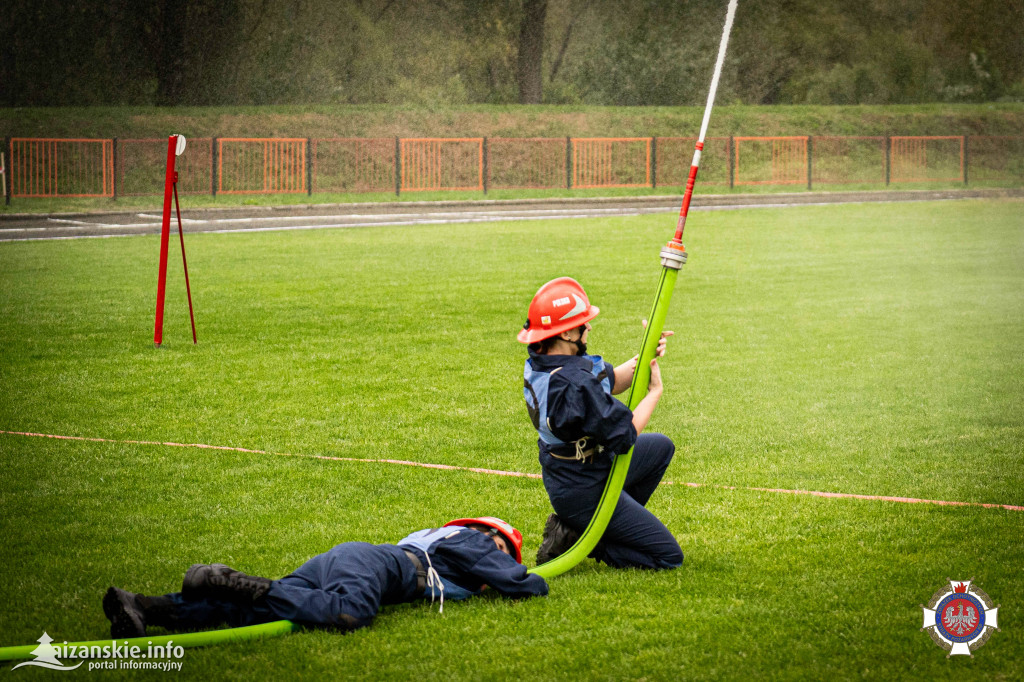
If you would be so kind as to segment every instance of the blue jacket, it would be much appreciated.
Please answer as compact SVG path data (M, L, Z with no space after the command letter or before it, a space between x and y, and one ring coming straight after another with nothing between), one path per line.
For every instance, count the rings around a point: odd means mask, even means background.
M610 394L614 383L614 367L597 356L541 355L531 349L524 370L524 378L533 377L532 384L543 389L544 382L536 379L538 373L547 375L546 396L537 395L538 402L544 402L545 413L543 429L555 437L556 442L546 442L544 432L539 428L540 436L538 440L541 464L546 467L554 462L549 453L571 456L574 450L573 442L587 435L591 440L587 447L600 446L603 457L595 458L595 463L610 466L612 455L626 453L635 443L637 434L632 422L632 413L629 408ZM524 388L529 408L531 396L528 389Z
M504 596L515 598L547 595L549 586L541 576L527 573L527 568L499 549L491 537L475 529L454 526L435 529L425 529L412 534L399 542L398 546L417 555L425 569L432 566L445 584L445 599L463 599L480 593L484 585L488 585ZM431 597L431 589L428 585L423 596Z

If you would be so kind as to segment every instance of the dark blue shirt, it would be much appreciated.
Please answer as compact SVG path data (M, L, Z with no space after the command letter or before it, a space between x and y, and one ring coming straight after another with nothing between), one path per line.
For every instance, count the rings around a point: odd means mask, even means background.
M466 589L477 593L485 584L507 597L516 598L547 595L549 586L541 576L528 573L526 566L520 564L511 556L501 551L490 536L474 529L465 529L439 541L432 546L430 554L431 564L440 576ZM420 548L404 547L419 556L424 567L428 565Z
M547 414L551 432L560 439L569 443L585 436L591 437L586 447L601 446L601 455L594 458L592 465L600 469L610 468L612 456L628 452L638 436L632 422L632 413L628 407L603 389L599 379L592 373L593 362L588 356L560 355L541 355L530 349L529 362L535 371L551 373L547 398ZM547 467L561 461L550 456L551 446L538 439L541 465ZM575 446L556 446L556 455L571 456L575 453ZM614 367L609 363L604 364L613 387L615 382ZM579 466L577 462L564 463Z

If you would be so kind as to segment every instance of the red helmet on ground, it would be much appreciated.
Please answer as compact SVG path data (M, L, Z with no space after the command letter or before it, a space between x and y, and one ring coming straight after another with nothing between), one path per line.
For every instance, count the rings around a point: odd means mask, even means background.
M527 323L517 336L518 341L529 344L543 340L580 326L596 317L600 309L590 304L589 300L582 286L575 280L569 277L562 277L547 282L538 290L530 304Z
M487 516L488 517L464 518L453 520L445 524L445 527L454 526L468 526L474 524L478 524L488 527L501 534L508 543L510 548L514 550L514 557L518 563L522 564L522 554L523 536L518 530L500 518Z

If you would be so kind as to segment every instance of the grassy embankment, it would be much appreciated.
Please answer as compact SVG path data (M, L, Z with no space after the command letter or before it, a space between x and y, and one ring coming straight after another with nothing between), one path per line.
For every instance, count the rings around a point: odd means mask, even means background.
M692 136L698 133L704 107L667 107L471 106L437 110L380 106L279 106L275 107L141 108L74 108L0 109L0 135L22 137L151 138L179 132L189 137L453 137L468 136L511 137ZM1024 135L1024 105L1016 103L995 104L819 107L815 106L717 106L707 136L838 135ZM184 207L411 200L484 199L482 192L409 192L398 198L392 193L350 194L234 195L182 197ZM125 197L117 199L18 199L0 212L151 209L159 205L159 197ZM641 195L682 193L680 186L654 188L578 190L493 190L486 198ZM800 185L726 187L698 183L697 193L800 191ZM958 187L958 183L899 184L904 189ZM872 189L880 185L831 185L820 189Z

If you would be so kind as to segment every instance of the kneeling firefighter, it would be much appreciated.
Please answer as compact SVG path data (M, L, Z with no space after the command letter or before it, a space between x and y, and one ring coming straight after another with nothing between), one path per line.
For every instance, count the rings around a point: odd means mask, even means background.
M674 568L683 564L683 553L669 529L644 507L661 480L674 454L674 443L664 435L642 433L664 390L656 358L651 363L651 376L647 394L634 411L612 396L630 388L638 357L615 367L596 355L587 355L588 334L599 309L591 304L582 286L573 278L561 277L542 285L530 304L527 321L517 338L529 347L524 369L524 395L531 420L538 433L539 458L545 487L554 511L547 520L536 563L548 562L571 548L590 521L603 492L615 456L634 449L624 487L606 531L590 556L613 567ZM664 356L669 330L662 334L656 356Z

